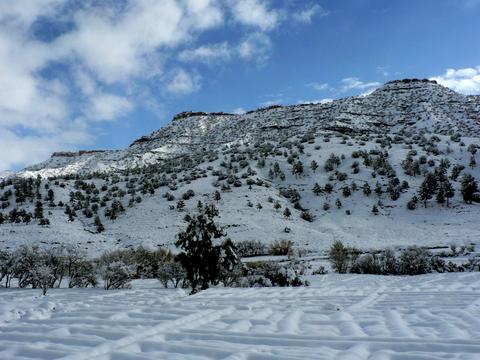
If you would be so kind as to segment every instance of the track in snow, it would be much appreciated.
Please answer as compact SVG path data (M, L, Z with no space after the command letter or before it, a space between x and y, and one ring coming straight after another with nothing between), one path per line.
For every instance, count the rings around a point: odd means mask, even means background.
M159 289L157 282L144 281L137 283L133 290L105 292L99 289L54 290L46 298L36 297L38 291L0 289L0 310L10 312L0 324L0 359L109 359L116 360L139 359L227 359L231 360L266 359L480 359L480 273L464 273L410 277L389 277L358 275L331 275L316 277L310 288L212 289L190 297L180 290Z

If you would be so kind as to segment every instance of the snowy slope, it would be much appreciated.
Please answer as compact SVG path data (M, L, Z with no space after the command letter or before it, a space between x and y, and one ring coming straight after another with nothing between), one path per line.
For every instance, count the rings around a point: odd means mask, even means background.
M46 297L40 297L40 290L3 289L0 301L0 358L4 360L49 359L90 360L149 359L362 359L477 359L480 352L480 273L428 274L412 277L399 277L356 275L328 275L311 277L312 286L304 288L214 288L189 297L182 290L160 289L158 280L142 280L135 283L133 289L106 292L100 289L52 289Z
M54 190L56 203L60 201L72 207L77 206L75 221L68 221L64 206L51 207L44 201L44 212L52 224L40 227L35 219L30 224L6 222L0 226L0 248L14 248L23 243L51 244L74 243L94 253L105 249L142 245L153 247L164 245L174 248L175 235L185 226L182 220L188 211L195 211L198 202L215 202L220 210L220 222L233 240L259 240L266 243L283 239L293 240L297 246L316 252L326 250L335 238L361 248L404 247L413 244L432 246L479 243L480 231L477 222L480 217L480 205L465 205L460 194L460 178L451 181L456 193L449 207L438 205L433 197L426 209L419 205L415 211L406 210L406 204L417 192L423 179L422 175L410 176L405 173L402 163L410 152L417 161L425 157L419 169L423 172L432 171L443 160L450 161L449 176L454 166L464 166L463 173L470 173L480 180L480 166L470 166L472 154L468 148L480 144L480 97L460 95L434 82L402 80L388 83L368 96L342 99L326 104L311 104L261 109L238 115L218 113L184 113L177 115L169 125L134 142L128 149L115 151L83 151L75 153L57 152L49 160L18 173L19 178L43 176L39 190L42 200L47 194L46 186ZM353 157L355 152L388 152L388 161L400 182L406 181L410 187L401 190L399 199L393 201L387 193L389 177L378 173L360 157ZM281 189L295 189L301 196L300 205L314 216L313 223L301 219L301 214L288 199L280 194ZM104 233L96 233L93 218L85 216L82 209L93 205L95 196L106 203L97 210L105 229ZM125 211L112 220L103 214L115 199L122 201ZM325 171L324 164L332 153L344 157L334 171ZM185 201L185 210L176 211L177 202L187 190L194 190L195 196ZM323 192L317 196L311 191L316 183L333 185L332 193ZM292 174L291 157L303 163L304 171L300 176ZM95 186L98 194L89 193L77 184L76 179ZM33 213L36 199L17 206ZM343 188L354 184L359 188L349 196L343 196ZM270 176L276 162L285 178ZM17 205L11 196L10 204L0 211L6 215ZM361 188L367 182L373 193L365 197ZM293 215L288 220L282 215L287 206ZM83 200L71 201L71 193L79 193ZM313 159L320 165L315 171L309 167ZM379 206L379 215L372 215L373 205ZM222 198L216 202L213 195L217 189ZM13 189L13 185L6 185L0 194ZM164 198L167 192L174 196L173 202ZM383 194L373 192L378 183ZM359 163L357 172L352 171L355 161ZM338 179L336 172L344 174L346 179ZM282 208L275 210L273 206L277 201ZM341 209L335 205L337 199L341 200ZM258 160L263 158L265 163L262 167ZM256 182L250 188L247 181Z

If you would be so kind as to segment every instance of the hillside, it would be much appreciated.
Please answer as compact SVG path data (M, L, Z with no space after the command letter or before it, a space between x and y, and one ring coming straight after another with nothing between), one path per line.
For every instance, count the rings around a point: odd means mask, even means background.
M220 220L233 240L259 240L266 243L287 238L300 247L313 251L323 251L336 238L365 249L390 246L401 247L411 244L431 246L478 243L480 231L476 223L480 215L480 207L477 203L465 204L460 190L463 176L466 172L480 180L480 171L475 161L480 141L480 97L461 95L430 80L399 80L390 82L367 96L345 98L325 104L306 104L290 106L274 106L237 115L222 113L185 112L175 116L171 123L160 130L136 140L125 150L58 152L45 162L8 176L0 185L3 223L0 227L0 247L12 248L24 243L74 243L93 252L108 248L140 245L173 247L175 235L183 226L183 217L202 203L215 202L220 209ZM418 191L427 173L436 173L437 185L425 207L422 201L416 202L414 211L407 209L407 204ZM447 180L455 193L447 202L437 202L439 190ZM39 225L42 217L34 215L36 206L51 224ZM106 230L99 232L95 216ZM18 209L21 215L10 216L13 209ZM288 217L283 213L287 207L292 214Z

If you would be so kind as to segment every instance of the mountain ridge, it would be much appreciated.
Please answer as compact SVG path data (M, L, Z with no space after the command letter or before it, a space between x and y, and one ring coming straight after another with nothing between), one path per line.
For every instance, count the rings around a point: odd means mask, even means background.
M107 171L147 165L194 151L193 147L204 144L206 149L211 146L224 144L244 138L248 140L262 140L262 136L257 136L259 131L269 130L275 132L291 129L300 128L304 131L311 129L319 129L327 131L351 132L388 131L396 132L409 128L417 130L434 127L433 132L444 135L451 134L453 130L459 132L464 136L480 136L480 97L461 95L431 80L405 79L390 81L367 96L359 97L348 97L321 104L308 103L282 106L276 105L249 111L242 115L219 112L212 113L187 111L175 115L170 123L158 130L134 140L126 150L83 150L75 152L57 152L52 155L51 159L39 164L28 167L18 175L31 176L42 175L41 169L51 166L54 171L42 174L46 176L70 174L77 172ZM100 166L88 166L96 161L100 162ZM55 158L63 158L63 161L49 161ZM121 160L132 157L130 162Z

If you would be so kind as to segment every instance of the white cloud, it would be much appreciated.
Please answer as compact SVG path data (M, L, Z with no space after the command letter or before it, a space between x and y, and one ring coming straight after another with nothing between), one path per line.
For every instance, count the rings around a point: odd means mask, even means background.
M262 33L255 33L248 36L238 45L237 50L240 57L246 60L253 60L260 64L266 61L269 57L272 48L272 44L270 38L266 35Z
M176 73L172 79L167 85L167 90L172 93L179 95L183 95L198 91L200 88L200 77L197 75L192 75L182 69L178 69Z
M431 80L435 80L440 84L445 86L453 90L463 94L480 94L480 66L473 68L451 69L447 69L443 75L436 76L431 78Z
M226 42L215 44L205 45L192 49L183 50L179 55L180 60L187 63L202 63L210 65L215 65L221 62L231 61L240 59L245 61L254 62L261 64L265 62L269 57L272 50L272 42L267 34L260 32L256 32L246 36L237 44L232 45Z
M342 79L342 91L344 92L352 90L363 90L367 91L378 87L382 84L378 82L370 82L366 83L355 77L348 77L350 78L346 78Z
M320 83L315 82L307 84L307 86L311 87L316 90L318 91L322 91L329 90L330 88L328 83Z
M179 55L179 59L185 62L200 62L210 64L220 61L230 60L232 56L233 51L230 46L227 42L221 42L223 43L208 45L203 45L194 49L190 49L182 51Z
M18 134L14 131L7 128L0 128L0 143L2 147L2 151L0 151L0 163L2 168L6 169L10 169L21 164L31 164L40 162L48 158L54 151L70 149L78 144L92 144L94 139L87 129L83 120L76 120L67 125L69 127L59 129L55 133L26 135Z
M380 66L378 66L376 70L379 73L385 77L387 77L391 74L390 73L387 69L387 68Z
M299 11L292 14L292 18L296 21L300 23L308 24L312 22L313 17L316 16L324 17L329 15L329 12L324 9L319 5L318 4L314 4Z
M276 105L280 105L284 103L284 99L280 98L276 99L274 99L266 101L260 103L260 106L268 107L269 106Z
M237 108L236 108L232 110L233 115L234 114L241 115L246 113L246 110L241 107Z
M259 0L231 0L229 2L234 20L242 24L258 28L264 31L271 30L277 26L280 20L280 15L278 11L269 8L269 5L267 1Z
M57 40L56 45L60 52L73 54L104 81L109 83L118 82L124 82L135 76L150 76L161 71L161 58L156 52L160 49L169 50L190 39L198 31L209 29L221 25L224 17L218 4L208 0L196 1L191 0L182 2L171 0L156 1L152 0L130 1L126 11L119 16L111 15L111 8L102 8L79 12L75 17L76 30L65 35Z
M480 0L464 0L464 4L466 8L471 9L476 8L474 7L480 6Z
M90 109L88 113L90 118L93 120L112 120L124 116L128 113L133 109L133 105L128 99L124 97L111 94L99 94L91 99Z

